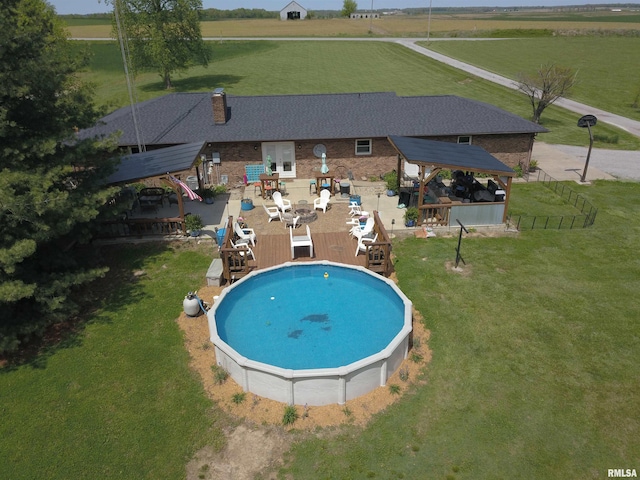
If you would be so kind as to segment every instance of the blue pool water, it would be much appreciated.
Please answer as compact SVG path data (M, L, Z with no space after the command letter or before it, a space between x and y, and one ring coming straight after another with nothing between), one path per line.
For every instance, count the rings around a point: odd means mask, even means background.
M266 271L237 284L227 292L216 307L215 316L217 332L221 339L240 354L252 360L288 369L305 369L334 368L347 365L383 350L402 329L404 322L404 303L395 291L384 281L361 271L331 265L301 264Z

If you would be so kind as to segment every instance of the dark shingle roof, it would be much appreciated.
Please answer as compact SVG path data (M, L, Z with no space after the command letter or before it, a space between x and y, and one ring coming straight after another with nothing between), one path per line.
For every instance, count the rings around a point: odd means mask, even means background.
M117 169L112 175L107 178L107 183L112 184L129 182L142 179L190 169L204 147L204 142L195 142L197 143L183 144L174 146L130 155L122 157Z
M226 124L215 125L210 93L173 93L138 104L140 130L146 144L174 144L201 141L213 142L274 141L382 137L390 135L424 136L540 133L548 131L540 126L492 105L455 96L427 96L401 97L392 92L371 93L255 96L239 96L227 95L227 104L230 115ZM122 145L136 145L130 107L125 107L103 118L100 125L82 132L83 136L106 135L119 130L124 133L118 142Z
M515 177L515 171L503 163L479 146L436 141L424 139L390 136L389 140L398 152L410 163L421 163L454 170L466 170Z

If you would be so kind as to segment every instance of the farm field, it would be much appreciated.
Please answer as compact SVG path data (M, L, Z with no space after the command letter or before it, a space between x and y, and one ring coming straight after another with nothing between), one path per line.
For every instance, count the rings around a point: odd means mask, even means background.
M427 15L395 16L384 16L372 22L368 19L354 20L341 18L323 19L313 19L295 22L285 22L275 19L240 19L202 22L201 26L203 37L311 37L353 36L358 37L377 36L422 37L427 36L427 30L436 37L467 36L490 36L504 30L509 30L516 34L518 30L531 36L533 30L539 30L548 36L554 31L591 31L632 30L637 29L640 16L627 14L620 16L601 14L596 16L584 15L564 15L540 13L536 15L476 14L452 14L432 14L430 28ZM110 38L111 24L90 19L70 19L68 23L71 36L77 38Z
M567 98L640 121L640 63L629 60L634 56L640 42L638 38L624 37L561 37L559 38L536 38L505 40L498 42L476 42L470 41L448 42L420 42L421 45L443 54L510 78L515 78L519 72L534 72L539 65L551 63L573 68L577 73L578 82Z
M526 118L531 115L527 97L511 90L471 76L411 51L399 45L387 42L331 41L224 41L211 43L212 60L208 68L194 67L174 77L174 91L209 91L222 86L229 94L252 95L393 91L400 95L459 95L493 104ZM85 77L95 84L99 104L105 105L109 111L128 104L127 92L119 50L114 42L88 42L94 57ZM544 142L577 145L585 145L584 132L575 127L576 115L552 106L543 114L542 123L552 132L539 136ZM618 137L618 144L596 142L596 148L640 149L640 140L612 127L601 124L598 128L604 139ZM165 90L156 73L146 71L136 78L138 101L166 94ZM84 48L86 42L78 42L78 48Z

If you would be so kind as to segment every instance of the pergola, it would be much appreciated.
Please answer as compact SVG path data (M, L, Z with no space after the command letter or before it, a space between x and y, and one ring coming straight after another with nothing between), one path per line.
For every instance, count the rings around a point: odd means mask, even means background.
M123 156L114 173L107 178L107 184L123 184L155 177L159 178L162 182L176 192L181 221L184 222L184 206L180 186L171 180L171 174L190 170L199 161L206 142L198 142L194 143L184 144Z
M388 140L398 153L398 189L399 189L404 160L419 167L419 176L420 184L418 209L423 206L426 186L442 169L458 170L492 175L493 179L505 192L503 222L506 221L512 179L516 176L516 172L479 146L391 135Z

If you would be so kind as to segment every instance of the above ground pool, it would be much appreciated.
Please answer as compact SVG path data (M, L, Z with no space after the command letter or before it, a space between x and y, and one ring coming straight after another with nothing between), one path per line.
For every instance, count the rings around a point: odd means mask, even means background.
M325 262L290 263L252 273L224 290L208 314L211 339L215 346L217 363L227 370L237 383L246 391L291 404L321 405L345 402L384 384L406 357L411 329L411 303L393 282L363 268Z

